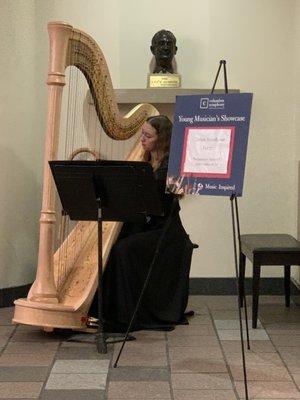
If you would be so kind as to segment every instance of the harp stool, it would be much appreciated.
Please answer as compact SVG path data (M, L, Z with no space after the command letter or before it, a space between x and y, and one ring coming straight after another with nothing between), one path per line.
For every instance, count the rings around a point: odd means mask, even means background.
M243 306L244 287L245 273L246 257L252 262L253 268L252 293L252 328L257 328L260 275L261 267L270 265L284 266L284 276L285 304L288 308L290 304L290 270L291 265L300 265L300 242L290 235L284 234L249 234L245 235L241 235L241 239L239 263L239 298L240 306Z

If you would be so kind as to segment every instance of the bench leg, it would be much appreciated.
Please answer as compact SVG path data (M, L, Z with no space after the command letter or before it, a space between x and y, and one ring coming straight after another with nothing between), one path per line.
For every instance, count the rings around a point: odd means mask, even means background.
M284 265L284 279L285 297L285 303L286 307L289 307L290 305L290 275L291 267L290 265L286 265L285 267Z
M261 266L258 264L254 263L253 266L253 271L252 292L252 328L257 328L258 308L259 296L259 292L260 274Z
M242 307L243 307L243 300L245 292L245 274L246 256L241 252L240 251L239 264L239 306Z

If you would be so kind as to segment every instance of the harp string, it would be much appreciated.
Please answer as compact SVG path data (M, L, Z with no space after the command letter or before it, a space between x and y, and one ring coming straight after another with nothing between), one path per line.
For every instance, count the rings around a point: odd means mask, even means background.
M68 159L74 147L76 127L76 102L77 98L76 94L77 92L76 88L78 83L78 74L74 67L69 67L66 71L67 80L68 82L66 94L67 103L65 115L65 125L64 129L60 129L59 139L64 143L64 152L60 158ZM69 217L63 212L61 212L59 247L59 257L57 275L57 287L60 288L68 273L67 266L68 255L70 256L69 236L71 223ZM73 51L69 51L69 65L73 65L74 61L74 57L73 54L77 54ZM74 259L75 255L73 250L72 259ZM63 242L66 245L62 246ZM61 125L62 127L62 120Z
M94 101L88 86L87 80L77 65L81 66L84 59L81 54L84 50L79 38L76 42L72 40L71 45L76 48L69 51L68 67L66 71L66 75L67 84L63 93L68 97L65 101L66 111L64 118L64 126L61 130L60 135L60 140L64 148L64 153L61 158L67 159L79 148L88 148L96 151L99 155L100 159L124 159L126 154L135 142L137 138L134 137L128 140L115 140L105 134L95 108ZM57 283L58 289L62 288L65 281L70 272L78 254L75 243L81 248L85 239L83 235L82 224L70 220L68 216L61 215L61 224L59 242L59 259L57 273ZM75 159L91 159L90 153L86 152L83 154L77 155ZM77 224L80 229L75 229L74 234L71 235L72 230Z

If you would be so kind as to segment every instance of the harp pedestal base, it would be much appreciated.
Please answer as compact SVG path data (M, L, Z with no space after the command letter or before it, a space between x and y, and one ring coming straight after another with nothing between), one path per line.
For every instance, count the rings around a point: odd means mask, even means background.
M83 308L76 310L72 307L61 304L53 304L37 302L34 302L27 299L19 299L14 302L15 306L15 311L13 321L13 323L44 327L45 328L58 328L65 329L82 330L86 328L86 320L87 310Z

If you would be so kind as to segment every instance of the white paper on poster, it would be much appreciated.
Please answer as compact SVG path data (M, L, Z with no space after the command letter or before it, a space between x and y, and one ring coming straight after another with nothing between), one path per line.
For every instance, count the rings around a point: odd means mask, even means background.
M210 129L202 128L190 128L188 132L186 151L186 155L183 169L184 172L210 174L208 173L221 174L227 174L228 160L230 152L231 133L231 129L221 128Z

